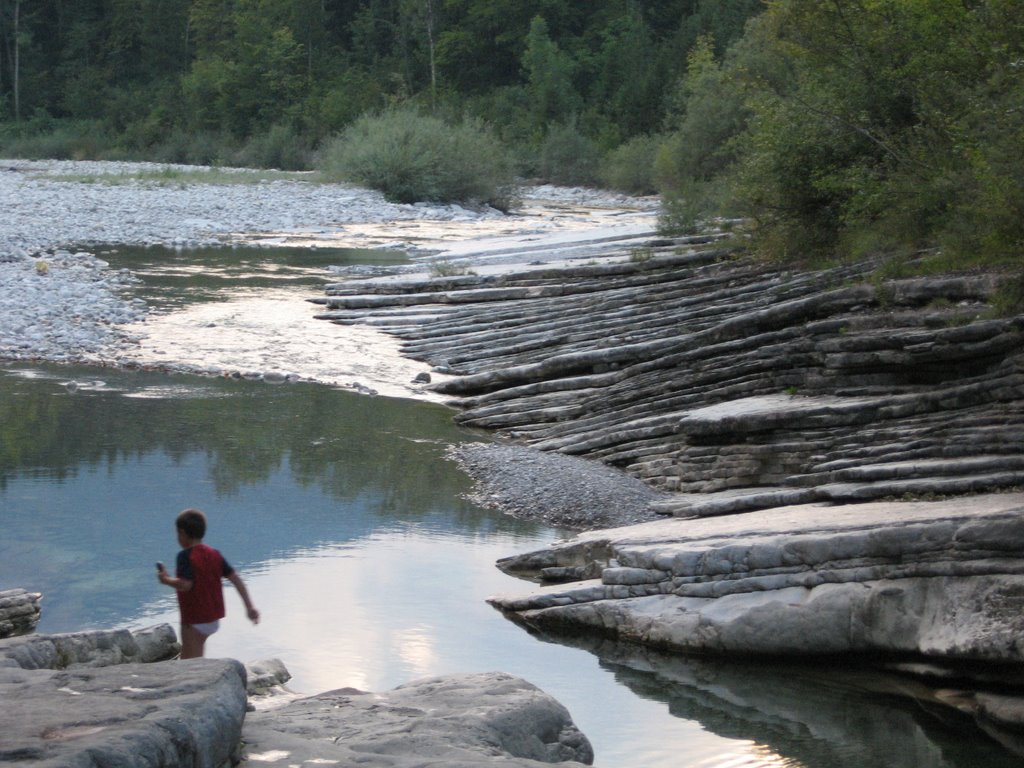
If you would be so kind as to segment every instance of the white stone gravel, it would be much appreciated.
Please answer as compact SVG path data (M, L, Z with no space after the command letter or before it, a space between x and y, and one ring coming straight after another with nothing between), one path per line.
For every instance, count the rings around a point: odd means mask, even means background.
M247 243L326 244L347 247L396 247L436 251L453 242L479 237L590 224L562 210L552 217L534 210L512 218L492 209L473 210L457 205L393 205L377 192L345 184L324 184L292 179L239 183L183 182L204 168L143 163L0 160L0 359L118 364L137 341L122 327L145 318L145 306L131 295L132 276L109 266L86 249L113 244L184 247ZM622 201L616 196L586 190L545 187L534 192L564 208L597 203L607 212ZM243 169L216 169L221 173L244 175L260 172Z

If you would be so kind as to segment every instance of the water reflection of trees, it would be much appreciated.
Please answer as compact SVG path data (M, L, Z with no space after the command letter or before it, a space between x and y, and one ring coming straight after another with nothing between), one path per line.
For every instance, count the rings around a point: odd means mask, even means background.
M406 519L446 506L468 488L468 479L444 458L445 445L471 438L452 424L451 412L443 407L386 398L371 398L315 385L295 384L275 387L261 382L80 369L51 369L54 379L30 379L0 374L0 490L18 473L44 474L59 480L73 476L84 468L115 464L125 459L163 452L174 465L199 452L207 457L210 478L218 495L231 495L244 486L264 483L276 472L288 471L295 484L318 488L341 501L372 495L381 511L400 510ZM62 384L69 379L92 380L103 376L107 386L69 393ZM163 390L167 396L145 396Z
M606 639L539 635L540 639L587 650L597 656L600 666L639 696L664 703L675 717L698 722L708 731L726 738L751 741L794 766L809 768L861 768L872 765L893 768L962 768L984 765L988 768L1019 766L1021 760L984 734L970 717L952 709L929 706L907 692L918 686L914 681L847 661L801 663L794 660L745 660L674 655Z

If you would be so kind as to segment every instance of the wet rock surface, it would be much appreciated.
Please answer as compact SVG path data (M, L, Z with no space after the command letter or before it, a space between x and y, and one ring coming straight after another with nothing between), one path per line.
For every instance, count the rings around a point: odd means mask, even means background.
M296 701L279 708L252 713L246 721L244 760L271 765L327 764L343 766L384 766L399 768L428 765L469 766L501 765L522 768L555 763L568 766L591 765L594 756L588 741L573 724L567 710L550 697L524 680L500 672L430 678L412 682L384 693L370 693L349 689L329 692Z

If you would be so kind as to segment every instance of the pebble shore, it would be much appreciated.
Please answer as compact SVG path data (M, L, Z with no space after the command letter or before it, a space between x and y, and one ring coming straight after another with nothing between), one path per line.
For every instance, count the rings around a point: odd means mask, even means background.
M201 178L205 168L147 163L0 160L0 359L120 365L137 340L123 327L146 318L146 304L132 296L133 276L126 271L113 269L92 251L111 245L190 247L262 243L271 244L325 241L347 247L425 248L420 233L425 222L433 232L460 232L464 237L496 229L521 230L537 226L536 218L507 216L491 208L470 209L459 205L391 204L379 192L344 184L311 183L299 176L281 180L248 169L218 169L209 183ZM545 193L569 204L584 202L593 192L548 188ZM228 183L236 176L247 183Z
M341 184L317 184L300 181L260 181L253 183L175 183L175 174L193 174L204 169L142 163L1 160L0 165L0 207L4 212L0 226L0 359L118 364L118 351L133 342L119 327L143 319L147 307L129 294L135 279L124 270L115 270L91 252L91 246L117 244L192 247L237 243L254 234L337 232L349 224L420 219L483 219L502 215L494 210L471 211L459 206L393 205L373 191ZM228 169L217 176L256 174L245 169Z

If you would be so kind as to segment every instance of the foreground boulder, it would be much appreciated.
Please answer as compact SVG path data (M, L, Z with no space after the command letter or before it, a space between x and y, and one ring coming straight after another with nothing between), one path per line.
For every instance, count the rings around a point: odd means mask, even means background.
M1024 493L1007 493L924 502L877 502L846 506L804 505L724 517L663 520L630 527L585 533L551 548L505 559L498 564L507 572L546 581L574 582L521 595L492 598L491 602L527 625L551 631L597 633L673 651L742 654L907 654L934 659L1019 664L1024 658Z
M321 763L364 768L418 766L427 758L452 766L478 766L491 763L522 768L553 763L578 766L592 763L593 750L561 704L524 680L501 673L438 677L405 685L387 693L374 694L348 689L297 700L280 686L291 677L280 660L271 659L244 666L230 659L198 659L158 663L179 651L174 631L168 624L141 631L116 630L22 637L0 641L0 699L17 704L0 708L0 763L82 768L220 768L239 763L244 740L246 760L285 766ZM270 696L264 710L247 716L247 696ZM277 694L292 702L272 709Z
M237 750L246 708L246 671L237 661L205 659L168 663L150 663L177 649L173 629L163 626L134 634L126 630L19 638L0 642L0 698L16 705L0 708L0 762L82 768L94 766L217 768L231 764Z
M244 729L245 759L264 765L279 766L326 764L347 767L409 768L426 765L474 768L491 765L525 768L554 763L570 766L590 765L594 756L587 738L575 727L567 711L557 701L522 679L496 672L431 678L404 685L385 693L368 693L351 689L334 691L296 701L280 708L250 714Z
M18 705L3 708L0 718L0 762L30 761L37 766L125 766L186 766L198 768L215 768L229 764L238 746L246 705L245 670L237 661L201 659L183 662L56 670L0 669L0 695Z

